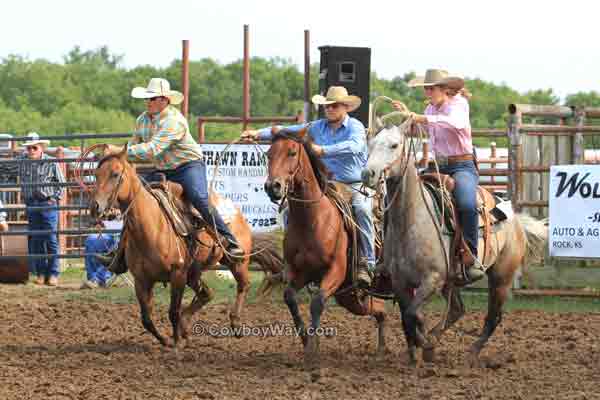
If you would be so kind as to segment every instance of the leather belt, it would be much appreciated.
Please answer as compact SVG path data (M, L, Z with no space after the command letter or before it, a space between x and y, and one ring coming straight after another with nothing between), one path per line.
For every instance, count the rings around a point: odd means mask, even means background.
M471 154L462 154L464 155L446 156L448 157L442 156L436 156L436 161L439 166L444 166L466 161L473 161L475 157Z

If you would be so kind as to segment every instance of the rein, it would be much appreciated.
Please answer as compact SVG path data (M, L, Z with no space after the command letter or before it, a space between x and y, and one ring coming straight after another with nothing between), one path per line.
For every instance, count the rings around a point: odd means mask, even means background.
M295 168L285 180L285 190L282 199L279 203L273 202L281 207L285 199L299 203L312 204L318 203L325 195L326 188L321 190L321 195L316 199L303 199L298 197L292 196L295 192L296 185L294 184L296 177L300 172L301 181L308 182L308 179L301 172L303 169L300 157L302 151L307 151L304 148L304 143L284 130L275 134L282 138L291 140L297 143L299 151L297 153L297 163Z
M423 182L419 179L417 180L422 200L435 227L437 236L444 254L444 258L446 269L447 277L450 277L450 262L449 255L444 242L442 233L445 209L442 203L442 219L438 222L434 213L426 200ZM406 140L403 140L401 156L384 168L382 176L384 183L389 179L388 174L391 168L399 164L401 171L398 176L404 178L407 172L408 166L411 159L410 155L413 155L416 161L416 153L415 140L411 137L409 140L409 146L406 150ZM384 206L383 211L384 214L390 210L396 198L401 190L401 186L398 183L387 206ZM440 190L446 190L442 184L441 177L439 174L439 165L434 161L435 168L438 176ZM424 130L421 125L417 125L419 142L424 138ZM449 302L442 320L447 320L450 307L450 302ZM413 124L412 118L409 117L405 124ZM381 186L379 186L377 191L381 191ZM454 290L451 286L450 290Z

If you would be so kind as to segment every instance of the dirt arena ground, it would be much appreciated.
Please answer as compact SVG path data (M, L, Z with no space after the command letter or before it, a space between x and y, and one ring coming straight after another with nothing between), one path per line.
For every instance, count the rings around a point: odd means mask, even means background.
M479 330L484 314L471 312L442 341L435 364L408 368L406 364L404 339L400 335L400 321L396 312L390 316L387 334L389 354L381 359L375 359L375 324L371 319L352 316L338 307L329 307L323 319L323 325L336 333L321 340L322 378L314 383L303 370L301 347L297 338L290 336L267 337L219 338L195 333L186 347L177 352L161 348L153 338L143 332L136 305L85 301L68 295L69 289L62 288L61 296L56 296L48 289L41 289L22 296L19 288L0 284L0 399L315 399L319 398L398 399L600 399L600 314L556 314L528 311L510 311L482 356L482 367L476 368L466 367L465 352ZM249 304L243 321L250 328L273 323L289 327L290 319L286 308L278 303ZM226 305L211 305L199 316L204 328L218 329L227 326ZM154 315L162 332L171 333L165 307L160 307Z

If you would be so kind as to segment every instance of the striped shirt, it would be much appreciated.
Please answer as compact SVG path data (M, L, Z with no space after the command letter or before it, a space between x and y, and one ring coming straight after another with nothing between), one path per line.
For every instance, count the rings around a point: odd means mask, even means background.
M19 174L21 184L28 184L32 183L37 184L62 183L66 182L64 176L57 162L38 162L40 161L27 162L21 161L19 164ZM35 201L60 200L65 192L63 187L44 185L34 186L22 185L21 190L25 204ZM45 160L53 159L55 158L43 153L40 159ZM24 160L28 160L28 156L22 156L17 159Z
M190 132L186 119L175 107L167 106L162 112L150 115L146 112L142 113L136 121L136 129L133 136L128 142L127 153L130 158L152 162L158 170L171 170L188 162L202 159L202 150L200 145L195 141Z

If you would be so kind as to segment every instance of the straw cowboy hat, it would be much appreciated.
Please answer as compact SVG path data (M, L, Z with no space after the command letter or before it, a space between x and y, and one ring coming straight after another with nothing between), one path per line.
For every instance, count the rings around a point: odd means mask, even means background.
M136 87L132 89L131 95L133 98L146 99L157 97L165 97L169 99L170 103L176 105L181 103L184 97L182 93L170 89L170 84L166 79L160 78L152 78L146 88L142 87Z
M359 107L361 103L361 99L357 96L348 94L347 89L341 86L331 86L328 90L325 97L319 94L312 96L312 102L317 105L325 105L337 103L341 103L347 105L349 112L353 111Z
M27 136L26 136L29 140L24 142L23 145L25 147L37 145L42 145L47 147L50 143L50 141L48 140L40 140L39 137L38 133L34 132L32 132L27 134Z
M418 76L408 82L407 86L412 87L422 87L440 85L446 85L452 89L461 90L464 86L464 80L462 77L455 75L450 75L446 70L438 69L428 69L425 74L425 76Z

